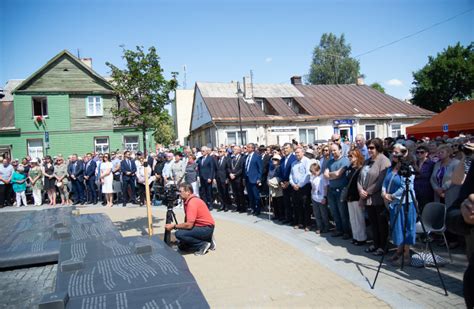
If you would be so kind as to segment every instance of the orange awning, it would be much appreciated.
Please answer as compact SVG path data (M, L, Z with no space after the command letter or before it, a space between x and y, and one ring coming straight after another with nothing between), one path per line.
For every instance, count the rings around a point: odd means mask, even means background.
M467 100L469 101L456 102L451 105L442 112L425 121L413 126L407 127L406 130L407 136L412 136L419 137L422 135L430 136L447 134L449 133L466 132L474 131L474 100Z

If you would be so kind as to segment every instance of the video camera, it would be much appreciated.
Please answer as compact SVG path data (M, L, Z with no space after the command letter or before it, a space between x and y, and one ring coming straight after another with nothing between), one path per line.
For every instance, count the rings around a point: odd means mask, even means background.
M406 151L402 151L402 153L395 155L394 153L394 155L400 162L400 167L398 173L401 176L407 178L411 177L412 175L416 175L417 173L411 164L406 158L405 155L406 155Z
M169 208L172 208L178 205L180 196L178 187L174 184L168 184L164 186L158 186L157 189L156 197L157 199L163 201L161 202Z

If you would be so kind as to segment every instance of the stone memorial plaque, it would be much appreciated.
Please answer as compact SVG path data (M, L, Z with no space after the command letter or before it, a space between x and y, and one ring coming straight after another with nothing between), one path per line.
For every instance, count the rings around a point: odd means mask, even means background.
M65 228L69 229L71 236L60 240L64 241L69 241L73 242L80 241L84 241L102 238L121 238L122 236L108 216L101 214L87 214L83 215L77 216L72 216L70 224L65 227Z
M136 236L138 237L114 238L105 238L85 241L62 243L60 252L59 263L78 261L83 265L81 269L68 271L67 267L58 272L56 283L56 292L67 291L69 297L68 308L101 308L116 307L116 303L121 302L121 308L132 308L185 307L204 307L208 306L194 278L190 272L183 257L164 244L158 237ZM151 252L136 253L136 246L141 247L151 246Z
M0 227L2 238L0 245L0 269L4 268L53 262L57 261L59 252L59 241L55 233L56 225L66 226L70 224L71 211L70 207L57 208L23 213L23 216L19 217L17 213L13 214L8 212L2 214L2 220L8 220L10 215L12 220L17 219L15 224L10 223Z

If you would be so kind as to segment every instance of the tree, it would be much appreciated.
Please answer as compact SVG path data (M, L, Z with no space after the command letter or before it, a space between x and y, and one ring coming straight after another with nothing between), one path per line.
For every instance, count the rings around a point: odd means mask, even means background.
M314 48L313 55L308 81L311 84L351 84L356 83L357 78L360 74L360 65L358 60L350 57L351 50L351 46L345 42L345 37L343 33L339 38L332 33L324 33L321 38L319 45Z
M413 83L414 87L410 90L413 96L412 102L416 105L437 112L442 111L454 101L465 100L473 97L474 83L474 44L472 43L464 48L459 42L454 46L449 46L435 57L429 56L428 63L420 70L413 73L414 80Z
M127 50L122 45L123 53L122 57L126 62L126 69L121 69L108 62L105 64L112 69L112 83L121 103L119 108L112 108L112 113L120 125L137 127L142 130L144 150L146 153L146 132L152 129L154 133L155 140L163 140L170 143L175 132L169 133L172 128L170 124L171 119L165 107L169 103L170 93L176 89L177 85L176 79L166 80L163 75L163 70L159 62L160 59L156 51L155 47L150 47L147 53L142 46L137 46L135 50ZM171 135L171 140L167 137L162 139L159 134L167 132L163 137Z
M380 83L376 82L373 83L369 86L379 91L380 92L385 94L385 89Z

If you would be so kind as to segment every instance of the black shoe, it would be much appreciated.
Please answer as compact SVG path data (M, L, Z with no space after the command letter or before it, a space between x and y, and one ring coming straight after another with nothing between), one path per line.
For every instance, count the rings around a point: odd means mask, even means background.
M126 207L127 204L125 202L122 206L122 207Z
M214 237L213 237L211 241L211 245L209 249L210 250L214 251L215 249L216 251L216 243Z
M198 255L205 255L208 251L211 246L211 243L209 242L204 242L200 249L193 254Z
M78 202L74 202L73 205L77 205L81 203L77 201Z
M361 246L366 244L366 241L355 241L354 245L359 246Z
M349 234L345 233L344 232L342 239L346 240L351 238L351 236Z
M84 205L85 203L86 202L81 202L80 205Z

